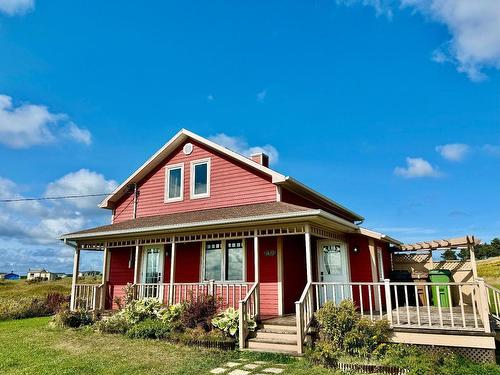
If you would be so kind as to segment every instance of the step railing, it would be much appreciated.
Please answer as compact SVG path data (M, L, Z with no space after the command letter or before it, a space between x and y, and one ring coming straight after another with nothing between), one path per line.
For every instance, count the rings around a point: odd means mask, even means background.
M75 284L73 287L71 303L71 310L88 310L92 311L101 310L104 308L105 293L104 284Z
M484 284L487 292L488 302L489 311L492 317L500 321L500 290L488 284Z
M303 345L308 331L313 320L315 309L315 304L313 290L313 283L309 282L306 286L299 300L295 302L296 315L297 335L297 350L298 354L303 354Z
M250 289L246 295L243 299L239 301L239 345L241 349L246 348L246 341L248 334L248 320L257 320L259 315L259 284L257 281Z

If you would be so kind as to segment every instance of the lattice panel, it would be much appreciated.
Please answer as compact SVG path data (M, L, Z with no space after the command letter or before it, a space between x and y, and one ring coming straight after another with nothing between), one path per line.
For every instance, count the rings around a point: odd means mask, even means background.
M393 261L395 264L408 263L426 263L431 261L431 255L429 254L394 254L393 257Z
M474 362L479 363L496 363L495 350L493 349L472 348L456 347L435 346L429 345L418 345L419 347L428 352L433 353L454 353L462 356Z

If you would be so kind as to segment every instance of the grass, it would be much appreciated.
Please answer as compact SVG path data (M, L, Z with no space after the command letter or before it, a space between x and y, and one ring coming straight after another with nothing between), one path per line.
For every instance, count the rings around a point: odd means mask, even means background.
M478 260L477 265L478 275L484 278L487 283L492 285L500 289L500 257L496 257L483 260Z
M71 291L71 278L66 278L54 281L47 281L29 284L26 280L10 281L4 280L0 281L0 299L5 298L41 297L44 297L47 293L58 292L64 294L69 295Z
M49 318L33 318L14 321L0 322L0 361L0 374L34 374L40 375L49 374L142 374L209 374L210 370L230 361L241 359L261 360L286 364L286 374L306 374L321 375L332 374L335 372L319 367L313 367L304 360L279 355L232 351L228 352L175 345L161 341L128 339L124 336L100 334L87 330L65 330L48 327Z

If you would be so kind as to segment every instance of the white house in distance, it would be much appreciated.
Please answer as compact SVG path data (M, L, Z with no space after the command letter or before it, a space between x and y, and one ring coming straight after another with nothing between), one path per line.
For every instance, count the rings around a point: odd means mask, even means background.
M54 280L57 278L57 274L52 272L50 272L44 269L29 269L28 273L27 274L27 280L33 280L38 279L50 281Z

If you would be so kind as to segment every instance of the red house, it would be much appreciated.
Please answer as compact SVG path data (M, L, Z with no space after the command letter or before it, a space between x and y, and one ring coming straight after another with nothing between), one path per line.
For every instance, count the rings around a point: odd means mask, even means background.
M269 158L264 154L255 154L248 158L186 130L181 130L101 203L100 207L112 211L112 224L61 236L64 241L75 248L72 308L83 307L113 309L115 297L123 296L123 290L127 283L133 284L138 298L153 297L171 304L202 294L213 294L221 298L223 307L232 306L240 310L240 346L300 352L313 312L327 300L353 299L363 315L386 317L396 327L431 326L435 323L425 310L415 323L406 313L406 307L419 310L430 306L420 305L415 294L407 295L405 306L398 306L397 287L386 280L393 267L391 254L393 250L403 250L401 243L393 238L360 227L363 217L292 178L281 174L269 168ZM77 284L80 250L98 250L104 252L103 283L97 286ZM248 341L244 323L248 317L261 319L268 329ZM277 340L272 330L276 324L289 325L287 334L281 326L281 340ZM467 246L472 251L474 241L467 237L449 246ZM485 332L485 315L472 330ZM468 314L472 303L476 315L481 307L473 300L465 305ZM468 329L464 315L462 323L453 325ZM467 286L481 291L479 282Z

